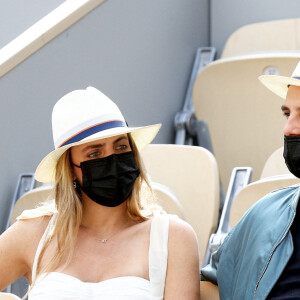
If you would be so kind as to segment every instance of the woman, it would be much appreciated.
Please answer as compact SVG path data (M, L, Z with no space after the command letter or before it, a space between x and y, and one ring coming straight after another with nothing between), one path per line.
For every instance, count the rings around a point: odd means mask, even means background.
M145 201L140 195L142 184L148 183L138 152L155 137L160 125L135 128L129 128L117 106L108 98L95 88L89 87L85 90L76 90L62 97L54 107L52 116L53 136L56 149L46 156L38 166L35 176L39 182L55 182L55 206L41 209L26 211L18 218L19 220L0 237L0 291L24 274L30 284L29 299L33 300L54 299L58 300L77 299L199 299L198 249L195 234L189 225L179 219L160 213L160 209L150 201Z

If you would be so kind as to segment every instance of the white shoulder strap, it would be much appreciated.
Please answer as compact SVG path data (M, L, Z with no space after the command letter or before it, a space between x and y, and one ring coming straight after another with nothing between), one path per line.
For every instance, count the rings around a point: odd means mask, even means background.
M150 282L151 300L162 300L164 296L165 280L167 268L168 254L168 245L169 223L169 215L163 214L155 216L152 220L150 234L149 259L149 272Z
M41 239L38 245L34 259L33 265L32 268L32 282L36 279L37 265L40 254L43 246L47 238L51 232L56 218L56 214L53 214Z

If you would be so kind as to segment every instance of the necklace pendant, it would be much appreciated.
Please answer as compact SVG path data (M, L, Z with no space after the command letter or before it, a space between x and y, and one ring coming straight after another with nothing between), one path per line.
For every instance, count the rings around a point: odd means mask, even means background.
M107 239L101 239L99 240L103 243L106 243L107 241Z

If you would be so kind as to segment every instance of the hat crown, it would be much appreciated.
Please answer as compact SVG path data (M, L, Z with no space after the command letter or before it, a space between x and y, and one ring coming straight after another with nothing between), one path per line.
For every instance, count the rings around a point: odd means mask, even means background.
M85 90L76 90L69 93L62 97L55 105L52 112L52 123L53 137L55 148L60 147L63 143L77 134L89 128L92 128L97 125L107 123L111 121L120 121L125 124L125 119L116 104L100 91L93 87L89 87Z

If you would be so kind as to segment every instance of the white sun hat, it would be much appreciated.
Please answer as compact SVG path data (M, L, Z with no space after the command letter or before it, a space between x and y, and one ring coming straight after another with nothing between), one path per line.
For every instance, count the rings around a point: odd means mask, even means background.
M89 87L85 90L76 90L69 93L64 96L55 104L52 114L52 127L55 150L49 153L41 162L36 169L35 176L36 180L43 182L53 182L55 179L55 172L57 161L65 151L74 146L109 137L116 136L122 134L130 133L139 151L153 140L162 124L158 124L141 127L128 127L124 118L117 105L101 92L94 87Z
M263 75L259 76L259 80L270 90L280 97L285 99L287 94L288 89L289 85L300 86L300 61L299 61L291 77L278 76L274 75Z

